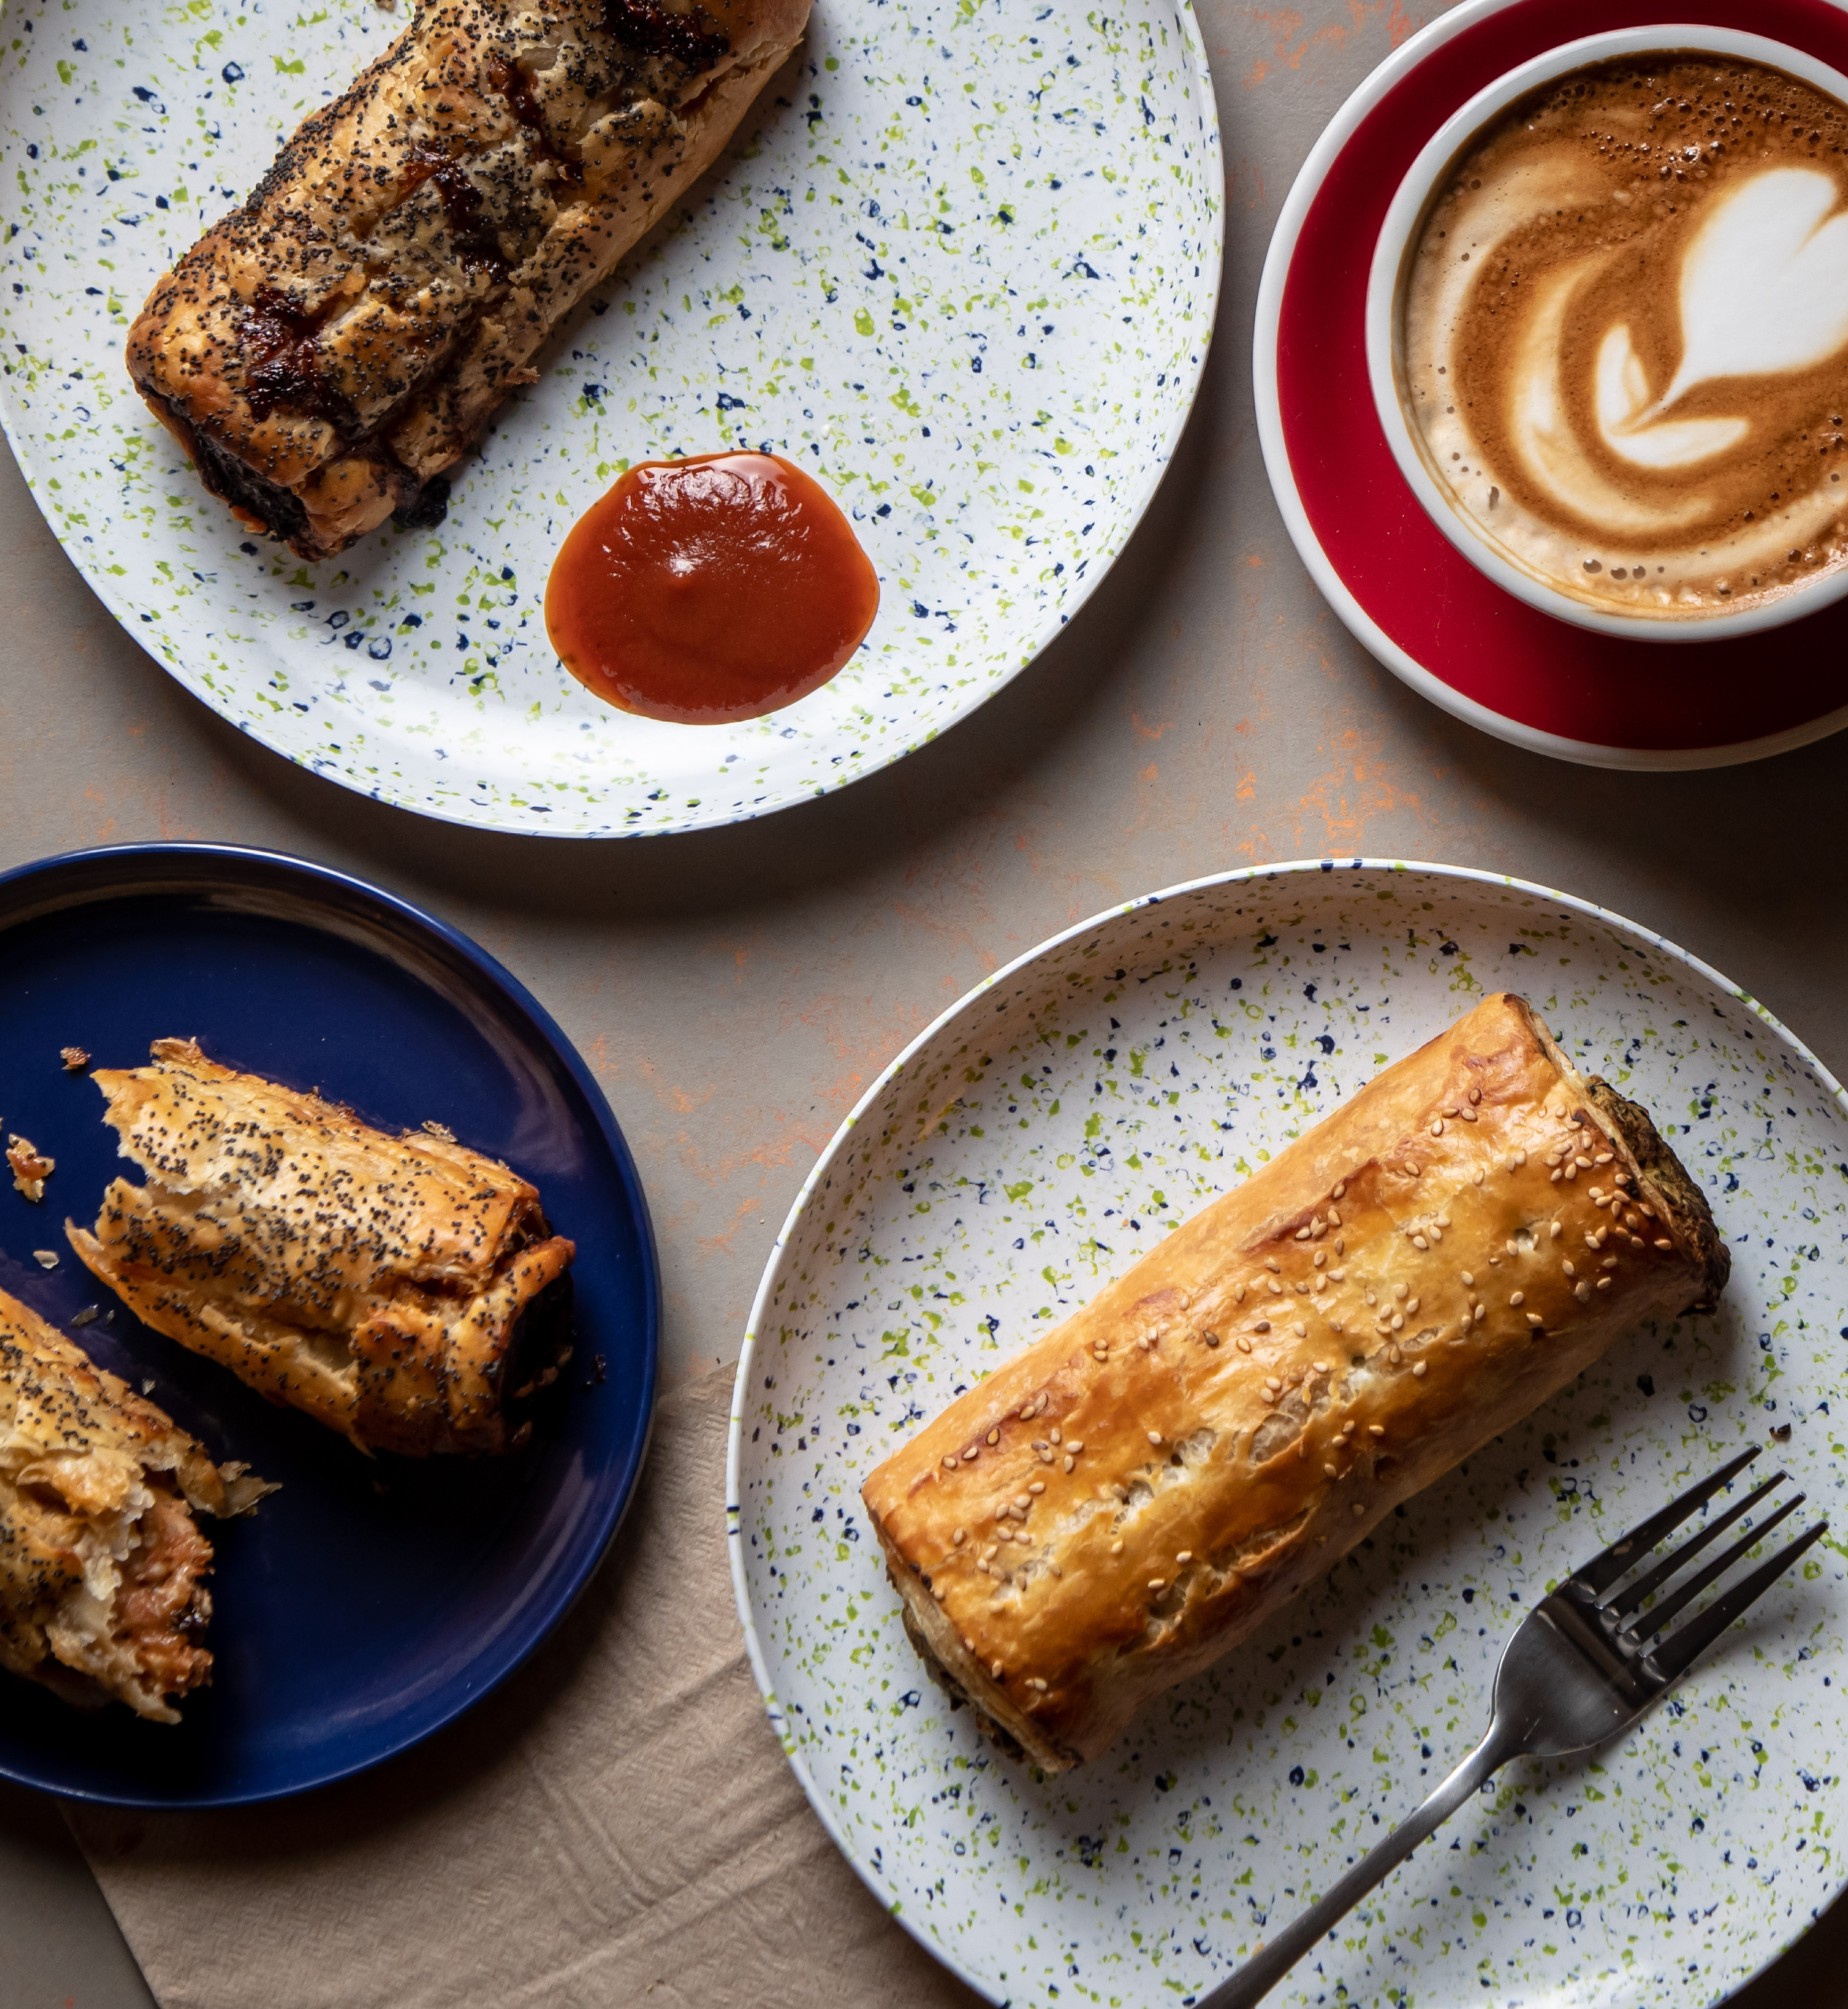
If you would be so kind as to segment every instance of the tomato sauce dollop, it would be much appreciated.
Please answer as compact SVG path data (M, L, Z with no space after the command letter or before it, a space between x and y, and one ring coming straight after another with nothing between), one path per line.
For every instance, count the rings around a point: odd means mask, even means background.
M841 511L812 477L778 455L739 452L638 464L626 473L575 524L558 555L548 583L544 613L551 643L568 668L595 694L631 712L681 724L723 724L759 716L793 703L835 675L869 632L879 604L878 577Z

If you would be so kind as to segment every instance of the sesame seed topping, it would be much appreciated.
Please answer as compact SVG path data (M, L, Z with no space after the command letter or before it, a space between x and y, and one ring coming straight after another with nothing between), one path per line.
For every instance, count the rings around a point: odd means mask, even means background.
M1467 1100L1472 1105L1479 1104L1482 1100L1482 1091L1479 1086L1472 1086L1468 1092Z
M1029 1678L1028 1685L1036 1691L1043 1693L1047 1691L1048 1685L1044 1679L1038 1678Z
M1574 1288L1574 1298L1581 1304L1589 1302L1592 1295L1592 1287L1588 1281L1581 1281Z
M1111 1543L1110 1552L1112 1555L1117 1555L1122 1553L1124 1545L1124 1541L1120 1538Z
M1166 1587L1166 1579L1157 1577L1149 1579L1148 1588L1152 1592L1159 1592Z
M1259 1334L1269 1334L1272 1328L1269 1320L1260 1320L1255 1322L1252 1329L1253 1333ZM1243 1349L1248 1352L1251 1350L1248 1345L1244 1345Z
M1064 1471L1068 1474L1074 1469L1075 1458L1068 1453L1064 1458Z
M1184 1564L1192 1560L1192 1551L1184 1550L1177 1553L1176 1559L1177 1564Z
M991 1675L996 1680L1000 1679L1003 1674L1004 1663L998 1660L992 1664Z
M1382 1437L1385 1433L1384 1426L1378 1424L1368 1425L1369 1433L1376 1437Z
M1568 1277L1574 1277L1577 1274L1574 1263L1570 1259L1563 1260L1561 1266L1564 1274Z
M1270 1271L1280 1274L1280 1266L1275 1259L1266 1259L1265 1267Z
M991 1430L987 1433L986 1442L992 1447L998 1443L1000 1433L998 1428Z
M1162 1434L1158 1431L1151 1430L1147 1432L1148 1440L1152 1445L1159 1446L1163 1441Z
M1543 1321L1539 1315L1530 1312L1525 1314L1528 1325L1531 1327L1538 1328L1542 1327Z
M959 1547L964 1543L968 1537L966 1527L958 1526L953 1531L952 1541L954 1545Z
M1653 1246L1660 1250L1667 1251L1673 1249L1673 1242L1666 1238L1659 1238L1655 1240Z
M1318 1361L1312 1363L1312 1371L1315 1374L1320 1375L1326 1374L1329 1371L1328 1364Z
M1235 1339L1235 1345L1238 1350L1248 1355L1252 1351L1249 1340L1243 1335L1237 1335Z
M1445 1125L1442 1117L1433 1120L1430 1126L1429 1134L1434 1137L1439 1136L1444 1133Z
M1556 1219L1550 1224L1549 1229L1550 1238L1556 1240L1560 1238L1563 1232L1562 1223Z
M1246 1287L1243 1282L1239 1282L1234 1286L1233 1294L1234 1302L1242 1302L1246 1295Z
M1511 1294L1509 1301L1511 1306L1518 1307L1524 1302L1524 1292L1517 1291Z
M1473 1273L1466 1270L1460 1272L1460 1281L1464 1286L1473 1286L1475 1281Z
M965 1461L973 1462L978 1458L979 1447L972 1444L965 1448L961 1454Z
M1061 1443L1061 1432L1060 1427L1054 1425L1050 1431L1050 1443L1056 1446Z
M1030 1483L1027 1490L1029 1495L1036 1497L1043 1493L1046 1489L1044 1482L1036 1480Z
M1422 1361L1413 1363L1412 1372L1415 1378L1424 1378L1427 1370L1427 1363Z
M1337 1201L1344 1197L1347 1189L1345 1181L1336 1184L1332 1189L1332 1198ZM1330 1221L1336 1221L1336 1217L1331 1210Z
M1305 1323L1297 1321L1293 1324L1292 1330L1297 1338L1305 1338L1308 1331Z
M1363 1504L1357 1501L1353 1504L1351 1511L1357 1517L1362 1515L1365 1511Z
M1426 1236L1421 1235L1414 1235L1412 1238L1414 1245L1421 1250L1428 1250L1431 1245Z
M958 1459L954 1453L943 1457L940 1463L947 1469L956 1469L958 1464Z
M1339 1476L1336 1466L1333 1462L1326 1462L1324 1466L1325 1473L1333 1479Z

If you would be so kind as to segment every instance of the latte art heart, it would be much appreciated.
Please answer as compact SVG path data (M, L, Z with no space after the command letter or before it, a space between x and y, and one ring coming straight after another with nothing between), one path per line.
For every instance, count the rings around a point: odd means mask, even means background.
M1403 294L1401 392L1428 469L1472 530L1530 576L1586 604L1646 619L1696 620L1780 595L1848 558L1848 109L1805 82L1742 58L1674 52L1595 64L1545 86L1503 112L1457 160L1415 239Z

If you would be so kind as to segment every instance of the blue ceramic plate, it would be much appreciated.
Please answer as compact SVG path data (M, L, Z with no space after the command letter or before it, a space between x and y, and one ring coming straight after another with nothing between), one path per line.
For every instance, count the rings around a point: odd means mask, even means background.
M251 1519L209 1525L215 1545L213 1686L187 1699L179 1727L145 1724L119 1707L81 1717L32 1684L0 1674L0 1773L26 1784L101 1802L170 1808L224 1805L291 1794L350 1774L405 1749L453 1719L516 1667L566 1611L608 1546L643 1461L654 1390L659 1308L652 1231L636 1171L604 1097L554 1023L506 971L463 936L363 882L275 855L211 845L112 848L43 862L0 878L0 1121L56 1158L42 1206L0 1185L0 1285L63 1327L90 1305L105 1315L72 1333L101 1364L132 1380L221 1458L242 1458L283 1488ZM101 1065L136 1065L157 1036L195 1035L214 1058L335 1096L388 1129L434 1120L535 1181L556 1228L577 1240L575 1350L566 1399L526 1453L504 1460L366 1458L306 1416L274 1408L225 1373L137 1323L80 1266L63 1242L64 1217L88 1221L121 1163L94 1082L62 1071L59 1049L80 1045ZM34 1261L38 1249L60 1252L55 1271Z

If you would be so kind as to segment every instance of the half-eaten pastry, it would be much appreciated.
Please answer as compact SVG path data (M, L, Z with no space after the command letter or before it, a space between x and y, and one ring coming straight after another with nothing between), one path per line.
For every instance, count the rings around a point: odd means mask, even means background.
M191 1040L157 1040L148 1066L94 1072L126 1156L141 1167L147 1183L112 1182L93 1232L66 1223L70 1246L147 1326L230 1369L255 1391L324 1421L362 1448L416 1455L516 1449L531 1433L531 1418L518 1414L568 1359L572 1242L550 1231L536 1188L501 1163L462 1146L435 1126L393 1137L320 1097L211 1061Z

